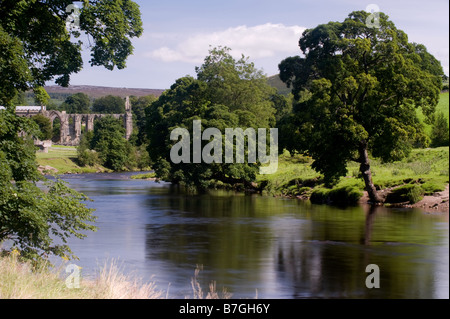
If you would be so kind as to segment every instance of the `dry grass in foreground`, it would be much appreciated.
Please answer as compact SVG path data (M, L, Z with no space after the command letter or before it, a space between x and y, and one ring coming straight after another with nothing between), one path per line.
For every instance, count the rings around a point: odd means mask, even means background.
M61 278L69 276L64 271L64 276L60 276L61 271L51 270L44 268L33 270L32 266L28 263L20 263L16 255L11 254L8 256L0 257L0 299L164 299L170 297L164 292L157 289L155 283L143 284L139 279L122 274L116 262L110 262L102 267L95 279L91 280L81 278L79 288L68 288L66 284L66 280ZM191 281L193 292L193 296L186 296L187 299L230 299L232 295L225 290L221 293L217 293L215 281L209 285L209 290L205 295L197 277L201 269L197 267L194 276Z

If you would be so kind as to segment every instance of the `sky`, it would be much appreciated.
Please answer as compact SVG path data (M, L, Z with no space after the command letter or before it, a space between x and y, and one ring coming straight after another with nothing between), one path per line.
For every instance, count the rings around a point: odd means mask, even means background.
M278 64L287 57L301 54L298 43L303 30L332 21L343 21L351 11L370 9L369 5L374 5L389 16L396 26L408 35L409 41L424 44L427 48L442 64L445 74L449 75L449 0L404 1L390 0L340 0L336 1L328 0L307 1L301 0L229 0L225 1L209 0L177 0L151 1L135 0L140 7L144 31L142 37L133 39L134 53L127 59L127 69L110 71L100 67L91 67L88 62L90 54L88 50L83 51L84 69L71 77L71 85L89 85L134 88L167 89L179 78L188 75L195 76L195 67L201 65L211 46L226 46L232 49L232 56L239 57L243 54L268 76L278 74Z

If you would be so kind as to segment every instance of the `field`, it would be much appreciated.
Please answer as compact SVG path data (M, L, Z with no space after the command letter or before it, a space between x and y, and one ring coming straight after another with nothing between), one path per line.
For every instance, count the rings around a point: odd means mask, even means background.
M91 167L82 167L78 166L76 161L77 157L77 152L75 147L55 146L50 148L48 153L36 152L37 161L40 166L44 168L48 166L53 168L57 170L57 171L47 168L47 173L56 173L61 174L72 173L76 174L81 173L86 173L105 172L109 170L101 166Z
M449 122L449 92L444 92L446 93L441 93L440 97L440 101L436 107L436 114L440 112L442 112L447 119L447 122ZM423 123L425 118L420 109L418 109L417 112L419 118ZM424 123L427 134L431 134L431 125Z

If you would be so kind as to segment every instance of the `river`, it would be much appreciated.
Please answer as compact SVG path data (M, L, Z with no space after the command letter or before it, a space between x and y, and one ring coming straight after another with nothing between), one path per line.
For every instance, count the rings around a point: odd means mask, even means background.
M93 200L88 206L96 209L98 231L89 233L85 240L71 239L69 245L80 260L74 262L82 268L82 276L93 276L105 262L115 261L125 273L141 278L143 282L152 281L170 298L192 298L191 280L197 267L202 267L198 279L206 292L211 281L215 281L219 293L224 287L235 298L285 299L300 298L449 298L449 231L448 214L426 214L419 210L358 207L342 208L311 204L300 200L275 198L221 191L217 191L202 195L186 195L170 184L128 179L133 173L65 175L61 178L68 182L71 187L87 195ZM379 288L369 289L366 285L366 278L375 274L366 271L366 266L375 264L379 269Z

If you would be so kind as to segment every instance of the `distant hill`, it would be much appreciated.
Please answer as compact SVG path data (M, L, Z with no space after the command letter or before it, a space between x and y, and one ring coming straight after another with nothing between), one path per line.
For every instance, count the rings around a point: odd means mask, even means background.
M127 96L135 96L139 97L143 96L152 95L159 97L164 90L162 89L154 89L132 88L125 88L107 87L99 86L77 85L72 85L66 88L59 86L45 86L45 90L50 94L55 93L67 95L71 95L77 93L84 93L88 95L91 99L95 99L101 97L109 95L119 96L124 98Z
M280 80L278 73L277 75L275 75L268 77L268 84L273 87L277 89L279 94L285 95L285 96L289 95L290 92L291 94L291 88L287 88L286 84Z

